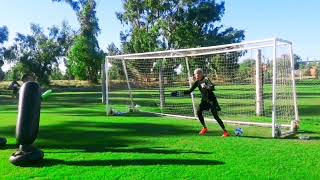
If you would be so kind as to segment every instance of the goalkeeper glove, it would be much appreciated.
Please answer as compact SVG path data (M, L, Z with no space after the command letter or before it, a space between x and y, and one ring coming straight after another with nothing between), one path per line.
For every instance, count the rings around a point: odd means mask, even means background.
M207 85L204 83L202 83L201 86L203 89L210 89L211 87L211 85Z
M174 97L179 97L184 95L184 93L180 91L173 91L172 93L171 91L171 96Z

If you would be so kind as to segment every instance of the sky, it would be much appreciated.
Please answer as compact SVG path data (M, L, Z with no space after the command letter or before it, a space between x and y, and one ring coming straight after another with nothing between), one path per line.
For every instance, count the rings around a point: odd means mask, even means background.
M320 26L320 13L319 9L320 5L320 1L316 0L308 0L304 1L296 0L225 0L225 13L220 23L226 27L232 27L245 30L245 41L249 41L277 37L292 41L294 53L298 54L305 60L320 59L320 38L319 34ZM62 21L66 20L74 29L78 29L79 27L75 13L67 3L54 3L50 0L1 0L0 9L0 26L6 25L9 30L9 41L5 45L11 44L17 32L25 34L30 33L30 23L40 24L45 29L54 25L61 25ZM106 50L107 45L113 42L120 47L120 31L124 29L120 22L116 17L115 13L122 10L122 0L97 0L97 15L101 32L98 38L101 49Z

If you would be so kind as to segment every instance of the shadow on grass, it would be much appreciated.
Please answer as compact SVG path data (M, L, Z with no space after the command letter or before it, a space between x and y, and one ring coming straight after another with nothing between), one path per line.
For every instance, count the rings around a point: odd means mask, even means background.
M252 136L243 136L238 138L242 138L255 139L262 139L277 140L289 140L300 139L297 137L293 136L289 136L280 138L266 137Z
M298 133L301 134L319 134L320 136L320 133L318 132L306 130L299 130Z
M121 153L133 153L152 154L212 154L212 152L198 151L194 151L190 150L190 151L185 150L171 149L165 149L165 147L155 147L147 148L143 147L139 148L128 148L128 146L122 146L124 147L117 146L119 147L106 147L104 151L104 152ZM59 153L63 154L74 153L79 153L83 151L77 151L71 150L73 151L60 151L44 152L47 153L52 154Z
M108 148L105 150L106 152L119 153L136 153L153 154L182 154L186 153L197 154L212 154L211 152L197 151L192 151L180 150L164 149L164 147L155 147L151 148L133 148L127 149L121 148L122 149L116 148Z
M77 109L76 113L74 110L66 111L59 111L59 113L63 114L66 116L71 116L94 117L92 116L99 117L104 117L108 119L108 118L127 117L147 117L145 118L152 117L164 117L158 114L145 112L131 112L125 113L121 115L114 115L106 116L106 112L93 111L82 109L81 110ZM47 113L55 113L53 112L44 112Z
M299 112L300 116L305 116L303 115L312 116L320 116L320 110L319 112L320 106L320 105L302 105L304 106L299 106Z
M307 135L311 138L307 140L320 140L320 133L312 131L299 131L295 134L293 134L285 137L279 138L266 137L250 136L242 136L241 138L259 139L270 139L287 140L301 140L305 141L304 139L300 139L300 136L304 136Z
M187 136L194 135L196 132L190 127L186 127L177 125L135 122L130 122L130 120L122 121L119 119L120 122L93 122L71 121L67 121L60 124L54 124L40 127L40 131L38 135L38 139L36 143L37 146L45 151L47 149L64 149L77 150L87 152L114 152L151 153L168 154L191 153L207 154L207 152L187 151L145 148L127 149L115 149L113 148L125 147L129 147L132 145L143 145L154 137L162 137L162 138L174 136ZM14 126L0 128L0 133L6 137L14 136ZM219 135L219 132L210 132L213 134Z
M297 94L298 98L315 98L320 97L320 92L298 92Z
M190 166L215 165L224 165L225 163L220 161L212 160L189 159L124 159L114 160L116 159L110 160L95 160L73 161L66 161L54 159L45 159L40 162L33 164L24 165L24 167L47 167L59 165L76 166L110 166L114 167L125 166L148 166L169 165L186 165Z
M19 147L17 145L13 144L6 144L5 146L1 146L0 149L1 150L13 149L17 149Z

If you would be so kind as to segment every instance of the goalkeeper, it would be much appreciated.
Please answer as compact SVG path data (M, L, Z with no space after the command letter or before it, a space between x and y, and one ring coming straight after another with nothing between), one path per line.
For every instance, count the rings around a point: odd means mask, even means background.
M194 70L194 75L196 79L196 80L190 89L182 92L184 95L189 94L197 88L200 90L202 98L201 97L201 102L198 108L197 109L197 115L203 127L203 128L199 133L200 135L204 135L207 133L208 129L204 120L203 113L204 110L210 110L214 118L219 124L223 131L223 136L226 137L231 135L228 132L225 128L224 124L218 115L218 111L222 110L221 109L219 105L216 97L214 93L212 92L215 90L214 86L210 80L204 76L202 69L198 68Z

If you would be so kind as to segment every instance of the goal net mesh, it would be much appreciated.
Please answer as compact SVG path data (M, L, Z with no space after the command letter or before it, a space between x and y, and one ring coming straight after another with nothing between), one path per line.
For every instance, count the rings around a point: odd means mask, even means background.
M191 95L180 96L178 92L189 89L195 80L193 76L193 71L197 68L201 68L206 76L215 86L215 94L221 108L219 114L224 121L231 122L246 122L249 124L259 123L273 125L278 128L292 127L292 123L297 121L297 117L295 109L295 101L294 80L292 77L292 57L291 44L280 41L271 40L269 41L259 41L251 43L243 43L203 48L198 48L181 50L114 56L108 57L106 62L108 90L107 111L109 111L109 115L116 112L122 112L137 111L189 117L195 118L195 110L199 104L201 99L201 94L197 87ZM212 115L207 112L203 115L212 120Z

